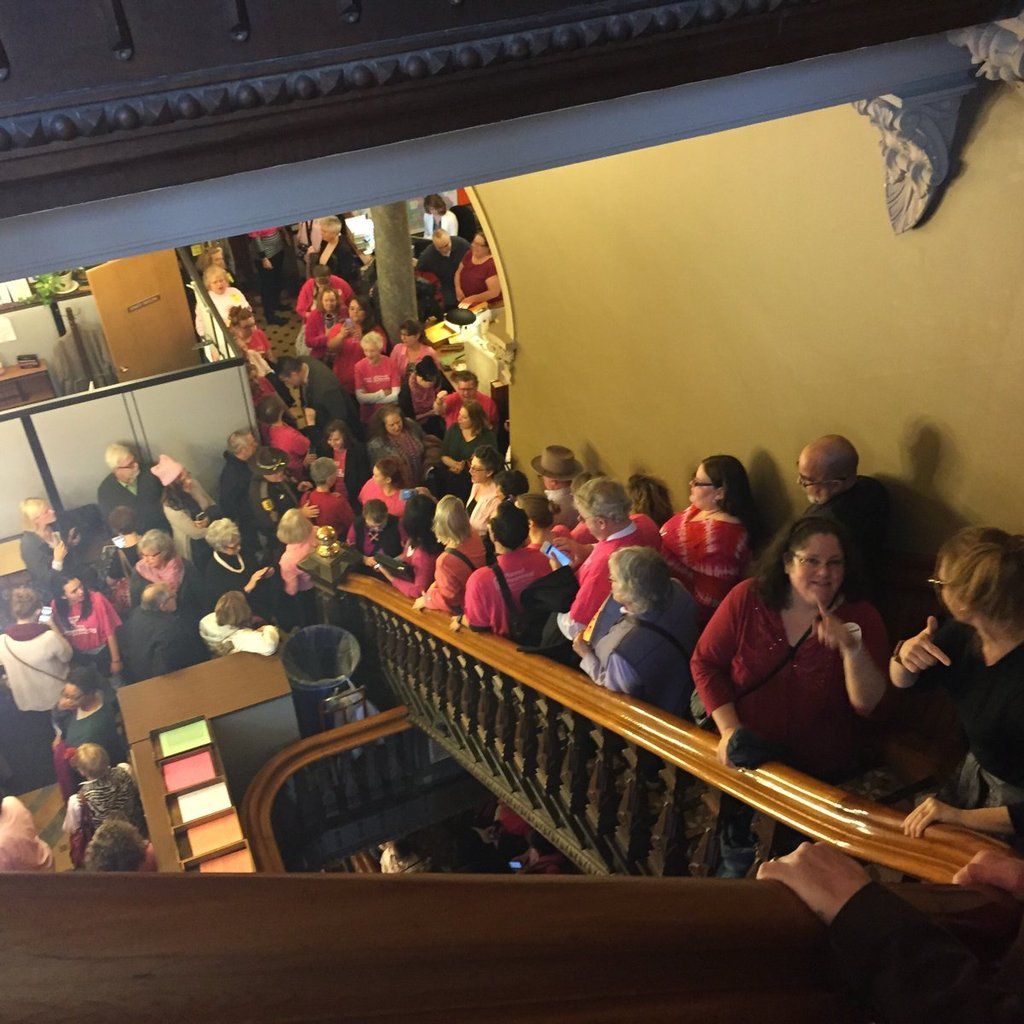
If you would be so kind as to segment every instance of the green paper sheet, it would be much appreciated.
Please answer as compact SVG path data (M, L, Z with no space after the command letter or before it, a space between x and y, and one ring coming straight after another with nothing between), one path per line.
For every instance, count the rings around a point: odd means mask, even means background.
M203 719L163 731L159 735L159 740L162 756L166 757L185 752L210 743L211 739L207 722Z

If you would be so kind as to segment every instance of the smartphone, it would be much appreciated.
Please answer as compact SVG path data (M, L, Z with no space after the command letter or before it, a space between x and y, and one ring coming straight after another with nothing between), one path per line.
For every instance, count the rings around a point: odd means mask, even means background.
M52 607L48 605L42 607L39 619L39 623L46 623L50 621L52 617Z
M560 566L567 566L571 565L571 557L549 541L542 544L540 550L542 554L549 558L553 558L558 562Z
M119 535L112 537L112 543L117 547L122 549L126 546L125 541L125 535Z
M407 488L400 491L400 498L404 501L408 501L416 492L416 490L411 488Z
M509 868L515 871L520 871L523 867L523 862L517 859L513 859L508 862Z

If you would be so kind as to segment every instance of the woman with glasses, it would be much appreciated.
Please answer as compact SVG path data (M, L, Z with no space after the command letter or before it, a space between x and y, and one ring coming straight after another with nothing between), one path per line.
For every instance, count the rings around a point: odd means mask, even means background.
M863 599L863 580L843 526L830 518L808 516L797 521L764 553L752 578L737 584L722 601L698 642L691 664L696 690L720 733L719 760L752 768L766 760L781 760L826 781L837 783L858 771L858 719L874 712L886 691L885 665L888 654L885 628L876 609ZM735 877L745 874L753 862L752 811L737 804L723 833L723 876Z
M918 837L932 824L943 822L1004 835L1024 835L1024 569L1024 537L993 528L971 527L959 531L939 549L935 583L952 618L941 626L931 616L922 632L897 644L890 665L890 678L895 686L947 690L954 701L968 740L969 752L935 797L926 798L904 821L904 831Z
M707 458L699 464L690 482L689 506L666 522L661 529L663 552L673 574L689 591L697 606L699 626L703 627L728 593L747 573L753 551L761 541L761 522L753 500L746 472L740 460L728 455L716 455Z

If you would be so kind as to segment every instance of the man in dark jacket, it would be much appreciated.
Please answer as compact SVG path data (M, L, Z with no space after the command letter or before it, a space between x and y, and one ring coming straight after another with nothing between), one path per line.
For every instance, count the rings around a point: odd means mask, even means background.
M254 472L249 491L249 501L259 533L264 544L264 564L274 564L278 557L273 554L280 546L276 533L282 515L289 509L299 507L299 497L287 475L287 456L282 450L273 447L265 446L258 449L253 462Z
M131 612L127 620L117 631L126 679L137 682L183 669L207 660L208 654L191 622L183 622L174 613L174 600L169 587L161 582L146 586L142 594L140 605Z
M231 519L238 527L241 534L243 556L250 561L259 549L259 538L255 515L250 500L250 487L253 481L253 473L250 463L258 448L258 443L251 430L240 430L232 433L227 439L228 449L223 454L225 462L220 475L219 494L219 506L224 517Z
M136 454L124 445L115 443L108 446L105 453L105 460L111 472L100 484L97 491L97 502L105 520L116 507L123 506L132 509L137 532L142 534L153 528L171 532L162 508L163 486L150 470L150 466L141 464Z
M277 372L279 379L289 387L299 390L302 407L313 412L312 418L307 412L307 425L314 427L314 441L320 443L323 429L333 420L343 420L357 436L361 437L363 429L358 407L353 397L344 390L332 371L321 360L308 356L299 358L287 356L278 361Z

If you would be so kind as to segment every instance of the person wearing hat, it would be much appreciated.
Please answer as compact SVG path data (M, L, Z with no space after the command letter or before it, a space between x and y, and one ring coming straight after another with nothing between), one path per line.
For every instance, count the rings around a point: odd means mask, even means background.
M304 509L312 509L309 513L317 527L328 526L334 528L339 538L346 537L355 517L344 488L336 489L338 477L338 467L333 458L322 457L315 460L310 467L309 472L315 488L303 494L300 505ZM317 514L313 517L314 508Z
M288 459L284 452L274 447L264 446L257 450L254 461L254 478L250 486L250 499L257 526L264 541L269 548L275 548L277 527L285 511L299 506L299 497L288 476ZM315 506L310 506L307 515L312 519L315 514Z
M571 490L572 479L583 471L583 467L577 460L572 450L560 445L548 445L542 453L531 461L531 466L541 479L546 497L556 508L553 515L555 525L564 526L571 529L578 523L579 517Z
M163 486L162 502L164 513L171 528L176 550L181 557L204 567L210 556L209 546L204 541L211 520L207 512L215 503L198 481L194 480L181 464L166 454L161 454L156 464L150 470Z

